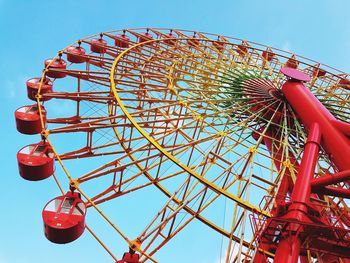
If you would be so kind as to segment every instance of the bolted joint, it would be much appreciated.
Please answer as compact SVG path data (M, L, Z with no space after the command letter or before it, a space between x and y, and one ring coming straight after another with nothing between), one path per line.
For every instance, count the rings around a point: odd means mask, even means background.
M134 251L139 251L141 250L141 246L142 242L139 238L136 239L129 242L129 248Z
M78 180L71 180L69 184L70 186L70 190L73 192L78 188L79 184Z

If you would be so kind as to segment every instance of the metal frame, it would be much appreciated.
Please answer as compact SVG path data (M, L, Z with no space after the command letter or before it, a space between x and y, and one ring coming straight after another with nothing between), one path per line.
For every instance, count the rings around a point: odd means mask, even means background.
M238 39L204 33L179 30L170 30L172 37L169 41L169 29L147 29L154 36L153 40L137 43L146 29L127 29L123 31L130 37L130 47L126 49L110 44L121 31L114 31L100 34L107 42L104 54L84 54L87 61L83 66L71 65L66 69L52 69L49 64L42 75L41 86L48 70L66 73L71 82L61 91L54 82L54 92L37 96L37 104L44 104L48 112L47 129L40 111L43 130L41 135L53 148L56 157L67 179L60 174L53 176L63 194L65 187L61 184L68 184L82 194L88 207L95 209L129 246L142 255L141 262L148 260L156 262L155 253L196 218L228 239L224 242L227 247L226 262L249 260L264 262L269 258L279 259L285 251L276 244L263 244L261 237L266 231L259 222L259 229L251 229L249 217L259 220L280 220L282 211L292 209L286 201L292 193L298 197L299 203L307 203L292 189L300 189L298 180L300 171L304 167L313 168L301 158L309 155L304 148L304 140L311 137L309 123L314 116L300 117L308 108L304 105L300 110L281 88L289 103L269 93L264 93L253 82L242 88L232 85L241 74L247 74L251 77L271 79L266 85L276 86L276 93L287 79L278 71L285 65L299 68L305 73L313 76L307 86L316 96L339 120L347 120L349 116L349 93L346 74L302 57L276 49ZM167 196L165 203L156 214L153 219L137 237L131 238L114 224L113 220L101 208L121 196L145 189L154 186ZM321 215L324 221L335 215L340 225L347 221L341 211L348 210L347 203L340 198L331 196L336 190L323 185L338 183L346 190L348 173L340 174L341 180L311 179L306 180L319 195L305 193L311 198L327 204L333 213ZM341 171L327 155L328 149L322 150L318 160L314 160L313 165L317 166L316 176ZM91 159L101 160L102 164L92 168L82 175L71 175L67 166L69 160L80 162ZM70 116L49 117L51 101L73 101L75 105ZM73 144L68 147L57 147L63 136L74 136L79 133L86 134L86 145ZM226 214L221 216L230 224L224 224L206 213L224 202ZM91 228L87 228L114 260L118 259L102 240ZM349 135L349 126L334 120L331 125ZM252 192L270 196L269 200L258 206L262 198L253 196ZM323 252L305 250L309 256L322 258ZM96 35L78 41L81 45L87 46ZM67 54L67 48L59 52L60 56ZM342 191L343 197L347 197L347 191ZM294 260L300 253L295 251ZM94 184L102 187L93 189Z

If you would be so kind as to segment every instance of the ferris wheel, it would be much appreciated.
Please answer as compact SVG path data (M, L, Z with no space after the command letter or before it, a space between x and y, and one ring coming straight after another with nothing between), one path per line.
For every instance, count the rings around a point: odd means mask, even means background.
M42 213L46 238L55 243L68 243L77 239L86 231L90 232L116 263L158 262L157 253L166 250L173 239L180 238L193 224L200 223L206 230L195 234L200 239L205 239L208 231L218 236L224 251L221 262L350 262L350 214L348 198L350 198L350 123L350 80L347 74L300 56L262 45L224 36L183 30L157 29L128 29L102 33L82 39L58 52L54 58L45 60L43 75L26 81L28 98L34 101L31 105L21 107L15 111L17 130L24 134L39 135L37 142L22 148L17 155L20 175L26 180L34 181L53 178L62 194L48 202ZM118 256L108 244L114 235L119 247L124 247L125 253ZM100 225L107 225L110 230L105 241L99 233ZM95 229L89 223L90 216L100 223ZM125 222L134 227L132 231L123 229ZM117 212L118 206L126 208L125 212ZM188 262L197 262L194 255Z

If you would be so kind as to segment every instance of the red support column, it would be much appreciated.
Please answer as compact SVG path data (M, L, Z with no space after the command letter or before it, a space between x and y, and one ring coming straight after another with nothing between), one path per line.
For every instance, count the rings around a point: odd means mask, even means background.
M270 129L265 132L267 136L263 138L263 142L267 148L270 154L273 158L275 165L277 171L280 172L282 168L283 158L283 146L274 144L272 138L278 136L276 131ZM291 193L292 187L292 181L289 170L287 169L276 194L276 207L273 208L271 212L272 216L277 216L285 205L285 200L288 193ZM261 243L258 246L259 248L256 253L254 259L254 263L267 263L267 256L263 252L259 250L260 249L264 251L269 251L274 248L271 244ZM288 157L292 163L296 163L296 160L294 156L290 154Z
M310 196L319 197L315 194L325 194L343 197L350 198L350 191L346 188L333 186L334 183L345 182L350 183L350 164L349 160L350 152L350 125L337 120L328 110L312 93L303 83L310 80L310 77L295 69L288 68L284 68L280 71L289 78L283 85L281 90L285 98L291 106L308 133L308 138L305 144L301 164L296 166L297 172L297 177L292 192L291 197L292 201L284 215L279 214L272 214L271 220L274 224L267 226L271 228L267 231L267 242L259 245L262 247L277 246L275 253L274 262L281 263L297 263L299 259L303 262L307 262L308 258L299 254L310 248L317 250L318 235L311 234L317 226L323 229L323 233L329 240L330 247L321 249L322 253L325 253L324 249L334 252L332 248L333 242L339 242L339 250L330 258L326 257L321 260L326 260L331 263L333 259L341 258L345 262L350 261L342 257L348 257L347 249L348 245L347 240L337 237L333 232L335 227L328 225L327 220L320 220L316 214L318 210L311 204ZM317 163L320 146L327 154L336 167L339 172L335 174L314 179L315 169ZM269 238L275 227L279 241L270 243ZM263 261L263 255L257 252L257 260ZM305 240L305 235L311 235L311 240ZM268 142L264 142L270 151L271 146ZM277 161L276 166L278 171L281 164ZM284 192L288 191L288 188L283 188Z
M319 145L321 137L320 128L318 124L314 123L311 127L309 131L307 142L306 142L302 159L297 178L294 187L292 194L292 199L293 203L295 202L308 203L309 201L311 190L311 180L313 179L315 168L317 161L319 149Z
M331 174L325 175L316 179L312 180L311 184L313 189L319 189L324 187L330 185L345 181L350 180L350 170L346 170L335 174Z
M301 243L298 237L299 236L291 235L281 241L279 244L275 254L274 263L297 263L299 258L300 250Z
M283 217L299 221L300 223L308 221L307 208L307 203L309 202L311 191L311 181L313 178L319 150L319 144L321 137L319 124L315 123L311 125L304 151L301 163L293 190L292 195L292 203L288 210L287 214ZM287 230L282 234L283 238L279 243L275 255L275 263L297 263L300 253L301 240L299 239L298 232L301 226L297 223L289 225Z

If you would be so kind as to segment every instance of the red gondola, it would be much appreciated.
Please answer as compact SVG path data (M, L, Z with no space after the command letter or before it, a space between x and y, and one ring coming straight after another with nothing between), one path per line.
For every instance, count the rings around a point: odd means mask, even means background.
M76 63L82 63L86 62L86 58L85 56L86 52L85 49L79 46L72 46L67 48L67 59L69 62Z
M46 59L44 63L45 67L48 67L48 72L45 74L49 77L56 78L64 78L66 75L66 73L61 71L61 70L65 70L67 66L67 64L60 56L53 59Z
M123 48L128 48L130 44L130 39L127 35L126 36L124 32L123 34L115 36L115 46L117 46Z
M39 105L35 104L34 105L30 105L21 107L19 108L15 111L16 127L19 132L23 134L37 134L41 132L43 127L42 128L39 112L38 106ZM45 124L46 116L46 112L44 108L41 105L41 109L44 121L44 126Z
M42 180L52 175L54 171L54 155L53 151L51 147L47 142L41 141L41 142L23 147L17 154L17 159L19 168L19 172L22 177L27 180L34 181Z
M40 86L41 78L31 78L33 79L29 79L26 83L27 89L27 95L29 99L36 101L36 96L38 92ZM42 83L40 91L40 95L45 95L43 94L51 93L53 84L51 80L48 78L44 78L43 82ZM46 101L50 99L52 99L48 97L43 97L39 100L44 101Z
M127 252L129 253L124 253L123 258L120 260L116 262L118 263L139 263L139 254L135 253L133 253Z
M195 35L193 36L188 40L188 44L191 46L198 46L199 44L199 40Z
M326 71L318 67L315 67L312 72L312 75L315 77L322 77L326 75Z
M237 47L237 53L241 56L245 56L247 54L248 50L247 46L246 46L243 44L239 45Z
M97 53L102 54L106 52L107 41L101 38L95 38L90 41L90 50L93 52Z
M211 43L213 44L213 45L217 50L222 51L223 51L226 45L225 42L218 40Z
M153 37L150 33L146 32L146 33L140 35L139 38L139 43L142 43L153 39Z
M175 38L176 38L172 31L172 29L169 34L165 35L165 38L168 40L163 41L169 45L175 45L176 41Z
M270 61L274 58L275 54L271 51L266 51L266 50L262 52L262 56L265 60Z
M350 90L350 80L345 78L342 78L339 82L338 86L339 86L345 89Z
M285 67L290 68L297 69L299 62L297 61L295 56L293 55L292 57L288 59L285 65Z
M80 194L75 192L67 192L65 195L56 197L47 203L43 210L42 215L44 225L44 229L45 235L47 239L54 243L62 244L71 242L75 240L81 236L84 231L85 227L86 207L84 203L81 199Z

